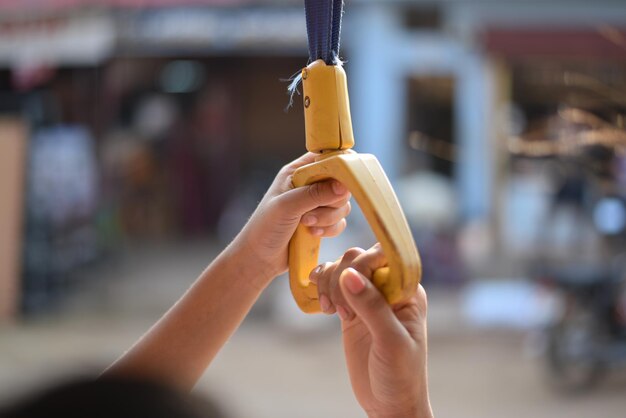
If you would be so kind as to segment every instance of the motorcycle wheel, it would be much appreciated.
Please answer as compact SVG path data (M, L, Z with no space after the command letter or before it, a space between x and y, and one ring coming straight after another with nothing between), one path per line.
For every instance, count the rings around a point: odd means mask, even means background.
M594 387L604 375L607 369L601 355L607 335L603 325L599 324L592 312L579 306L571 310L557 323L548 330L548 338L547 357L550 381L557 390L568 393L586 391Z

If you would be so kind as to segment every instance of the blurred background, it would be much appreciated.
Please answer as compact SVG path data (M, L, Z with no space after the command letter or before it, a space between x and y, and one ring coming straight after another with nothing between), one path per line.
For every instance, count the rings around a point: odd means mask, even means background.
M357 151L375 153L391 179L410 223L424 263L424 285L429 295L430 381L434 411L437 417L623 417L626 409L626 260L623 256L626 225L626 4L621 0L553 0L537 2L518 0L347 0L342 35L342 53L348 78ZM307 63L307 41L302 0L2 0L0 12L0 403L73 374L97 372L118 357L171 305L243 225L279 168L305 151L301 96L288 110L287 80ZM236 417L364 417L352 395L343 359L337 318L301 315L292 299L284 276L266 291L244 324L210 368L196 390L214 398ZM343 236L324 243L321 258L331 260L352 245L367 247L375 241L356 209Z

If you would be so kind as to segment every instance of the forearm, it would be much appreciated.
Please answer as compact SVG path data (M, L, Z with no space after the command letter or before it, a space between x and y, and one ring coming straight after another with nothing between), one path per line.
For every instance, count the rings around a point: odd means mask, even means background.
M272 277L265 277L262 269L253 270L252 266L245 262L246 252L235 242L222 252L215 261L211 263L186 293L182 297L135 345L111 366L104 374L122 374L159 380L182 390L190 390L197 381L221 348L241 323L263 289L270 281Z

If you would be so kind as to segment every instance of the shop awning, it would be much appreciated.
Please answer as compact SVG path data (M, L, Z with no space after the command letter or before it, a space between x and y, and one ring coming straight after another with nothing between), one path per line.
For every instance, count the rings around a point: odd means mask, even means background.
M492 28L484 31L483 43L490 52L512 59L536 57L545 58L605 58L609 59L614 58L621 59L626 58L626 29L605 25L600 25L596 28L580 29L525 28L521 29L513 28Z

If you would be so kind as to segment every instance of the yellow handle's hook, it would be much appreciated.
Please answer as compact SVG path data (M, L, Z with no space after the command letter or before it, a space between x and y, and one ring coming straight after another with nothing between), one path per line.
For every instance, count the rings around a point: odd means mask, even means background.
M354 145L345 73L341 67L327 65L319 59L303 70L304 100L307 150L321 154L316 161L295 171L291 182L296 188L327 179L336 179L345 185L357 201L380 243L388 261L388 266L374 271L373 282L389 303L398 303L410 298L415 292L421 277L421 262L408 224L393 190L381 166L373 155L355 153L349 150ZM298 305L304 312L311 313L320 312L317 287L309 281L309 273L318 263L320 238L312 235L307 227L299 225L289 244L289 265L291 290Z

